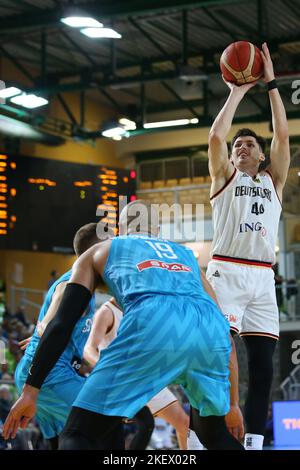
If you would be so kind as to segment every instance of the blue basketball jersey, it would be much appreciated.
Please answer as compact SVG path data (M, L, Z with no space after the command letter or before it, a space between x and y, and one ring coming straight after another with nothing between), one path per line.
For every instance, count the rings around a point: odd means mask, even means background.
M200 270L196 259L192 251L184 246L174 242L144 235L130 235L117 237L113 239L104 272L104 279L115 297L124 310L129 307L137 296L161 294L159 295L172 295L187 296L204 300L211 302L211 299L205 291L200 278Z
M50 373L48 377L57 375L58 371L61 374L70 371L72 373L80 367L80 362L83 355L83 350L90 331L91 330L92 320L95 308L95 298L93 296L87 309L84 315L80 318L76 324L69 342L63 353L61 355L55 366ZM47 294L39 314L38 321L41 322L45 316L51 303L53 295L58 284L69 281L71 277L72 271L70 270L64 274L52 285ZM39 343L40 338L36 327L33 336L28 346L25 351L26 358L32 360Z
M106 282L125 312L116 337L106 349L101 352L101 359L97 364L77 396L73 406L110 416L122 416L133 417L149 400L170 383L175 383L183 386L192 406L198 410L201 416L223 416L229 411L229 370L228 366L230 352L229 325L213 301L204 290L197 261L192 251L181 245L161 239L138 235L132 235L113 238L103 275Z

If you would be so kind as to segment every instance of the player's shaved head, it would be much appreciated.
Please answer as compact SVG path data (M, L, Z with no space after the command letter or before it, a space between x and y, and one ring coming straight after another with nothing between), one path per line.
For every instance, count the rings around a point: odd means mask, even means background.
M159 232L159 217L158 212L156 206L147 201L143 200L137 200L132 202L125 206L120 215L119 220L119 225L120 235L139 233L150 234L154 236L158 236Z

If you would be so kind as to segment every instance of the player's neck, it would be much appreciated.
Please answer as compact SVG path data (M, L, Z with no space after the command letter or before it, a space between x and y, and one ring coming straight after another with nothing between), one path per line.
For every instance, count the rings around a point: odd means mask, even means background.
M249 176L253 178L255 178L259 172L259 168L257 167L244 167L241 165L240 165L236 167L240 172L245 173Z
M145 232L137 231L128 231L126 235L131 236L129 235L139 236L156 237L156 235L152 234L151 231L143 231Z

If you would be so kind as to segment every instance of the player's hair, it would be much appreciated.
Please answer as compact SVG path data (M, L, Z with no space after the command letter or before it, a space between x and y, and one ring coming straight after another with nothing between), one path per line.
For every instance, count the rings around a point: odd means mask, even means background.
M74 237L73 243L73 247L76 255L79 256L95 244L105 240L105 239L113 237L113 231L105 224L103 224L103 231L105 234L105 238L101 239L97 233L97 229L98 225L103 223L99 222L97 223L90 223L83 226L77 231Z
M79 256L83 253L93 245L99 241L97 237L96 230L97 224L95 223L90 223L81 227L76 233L74 237L73 243L73 247L76 255Z
M266 144L266 142L264 138L258 135L252 130L248 128L240 128L234 136L231 142L231 149L232 149L236 140L240 137L250 136L255 138L263 153L265 152Z

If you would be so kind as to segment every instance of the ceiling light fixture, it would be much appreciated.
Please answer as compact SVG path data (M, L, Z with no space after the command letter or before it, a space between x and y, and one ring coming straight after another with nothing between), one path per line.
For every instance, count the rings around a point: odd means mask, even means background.
M21 94L13 97L9 100L13 103L29 109L32 109L43 106L49 103L47 99L41 97L33 94L29 94L23 93Z
M120 118L118 122L123 126L126 131L135 130L136 128L136 123L133 121L127 118Z
M84 12L74 12L70 12L70 14L69 14L64 17L60 19L60 21L68 26L76 28L90 28L88 27L94 28L92 27L98 28L103 26L104 25L94 18L84 14Z
M123 128L125 127L117 126L115 127L113 127L102 132L102 136L110 138L121 137L125 137L128 132Z
M122 37L121 34L110 28L103 28L95 27L97 28L90 27L89 28L85 28L80 30L81 33L91 38L110 38L117 39Z
M19 94L23 91L16 87L7 87L9 88L5 88L0 91L0 98L7 99L5 98L10 98Z
M196 124L200 121L199 120L198 118L194 118L190 119L182 119L165 121L161 121L149 123L146 123L142 126L146 129L149 129L167 127L182 126L190 124Z
M121 140L123 136L124 137L129 137L130 135L129 131L131 130L135 130L136 128L136 123L133 121L127 118L123 117L118 120L118 122L112 121L114 122L106 123L105 130L102 131L102 136L116 140Z

